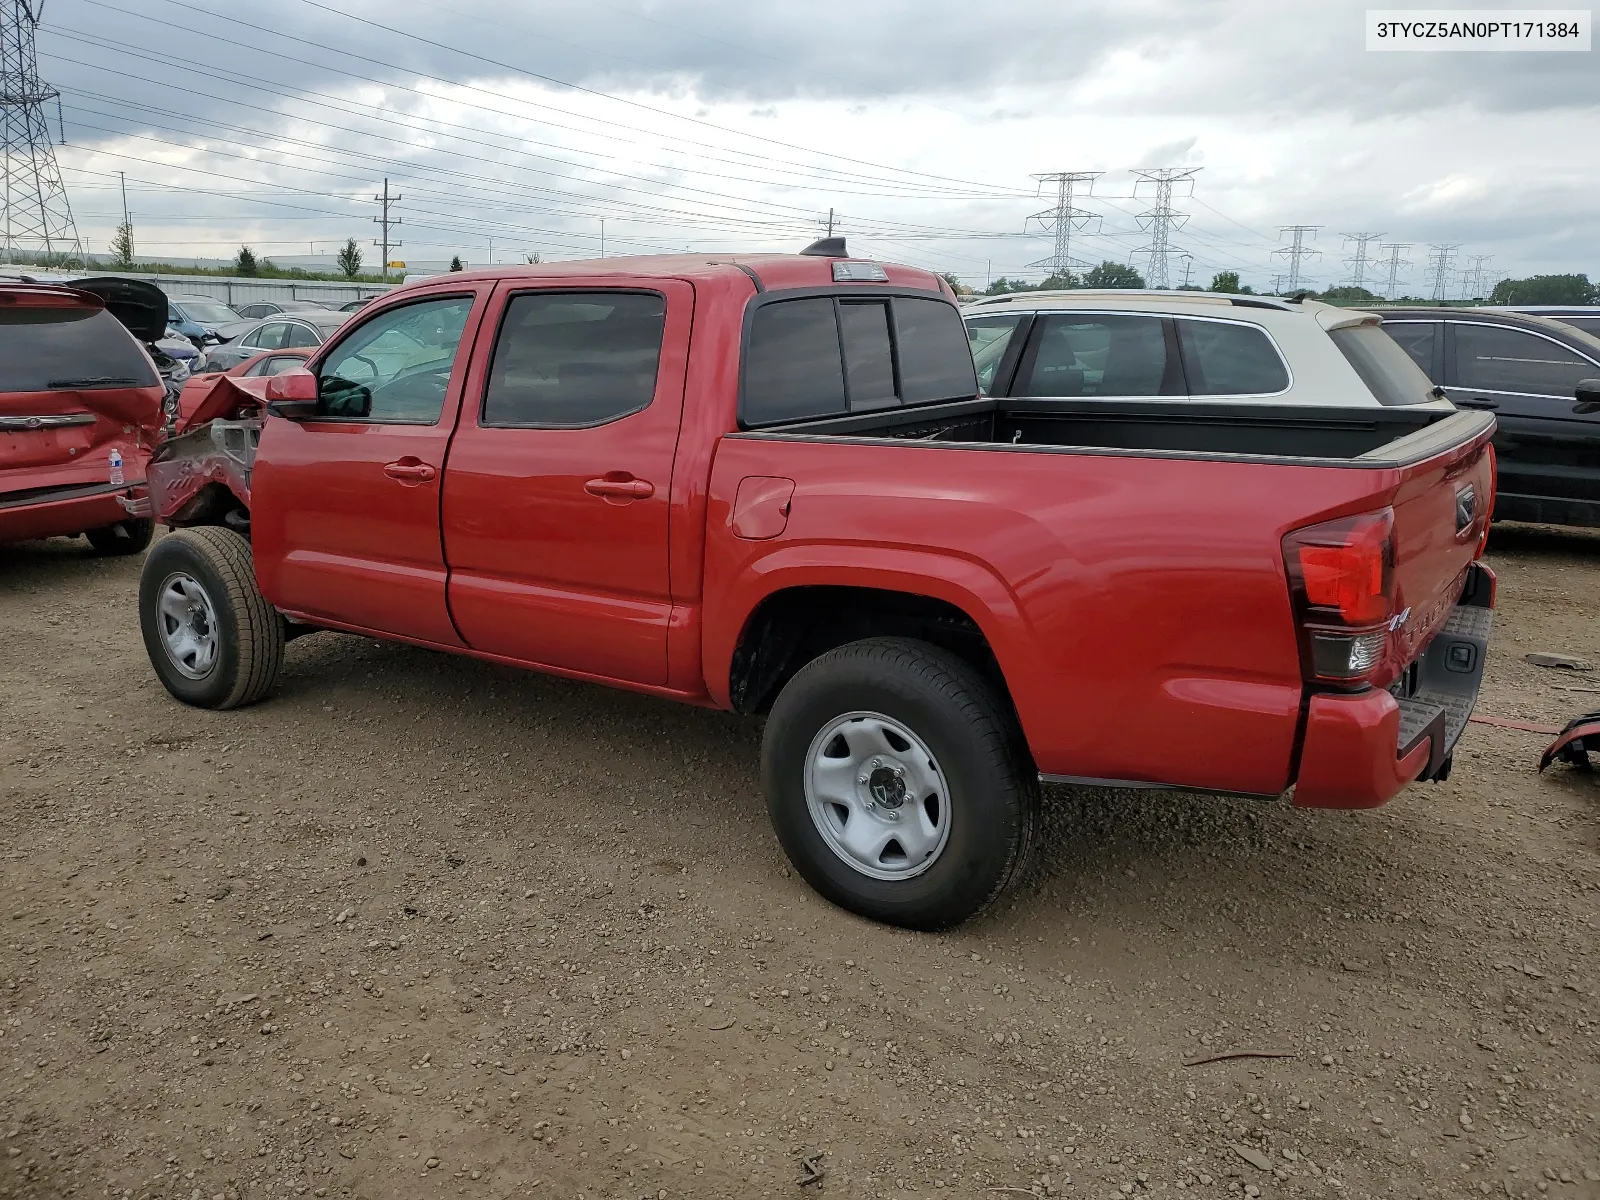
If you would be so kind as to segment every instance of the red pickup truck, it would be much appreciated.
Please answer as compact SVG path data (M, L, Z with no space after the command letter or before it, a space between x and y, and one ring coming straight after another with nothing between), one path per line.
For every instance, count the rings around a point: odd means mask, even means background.
M1211 790L1335 807L1378 806L1416 778L1442 778L1478 692L1494 596L1493 575L1478 563L1493 503L1492 416L1435 408L1264 410L1256 405L990 399L980 393L953 295L932 273L846 258L840 245L820 244L805 255L622 258L452 274L374 300L298 372L222 382L149 466L151 512L180 531L156 541L143 570L139 610L149 656L168 691L189 704L220 709L259 700L274 684L288 639L320 628L352 631L766 717L762 776L773 823L795 867L832 901L880 920L927 929L975 914L1017 874L1035 828L1041 780Z

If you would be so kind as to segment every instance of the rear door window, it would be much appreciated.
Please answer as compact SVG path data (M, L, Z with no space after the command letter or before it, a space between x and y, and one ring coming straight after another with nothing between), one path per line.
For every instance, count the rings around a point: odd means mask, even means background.
M1438 340L1438 326L1435 322L1415 321L1391 321L1385 320L1381 327L1412 359L1418 367L1432 378L1435 373L1435 351Z
M1162 395L1168 356L1162 319L1154 316L1114 314L1047 315L1035 323L1037 332L1012 394L1023 397L1153 397Z
M288 324L288 333L282 348L311 348L320 345L321 339L314 329L297 321Z
M0 393L45 391L66 389L156 386L161 382L150 360L126 328L105 310L70 308L40 308L20 305L0 307Z
M665 320L665 299L659 293L599 292L585 293L530 293L511 297L497 339L482 411L482 425L517 427L594 427L643 410L653 400Z
M1459 388L1571 398L1579 381L1600 374L1600 370L1585 357L1553 340L1525 330L1495 325L1460 322L1454 324L1455 385Z
M1288 370L1270 338L1257 326L1234 322L1179 319L1176 324L1189 392L1193 396L1242 396L1280 394L1290 386Z
M253 344L260 349L271 350L284 348L289 330L288 323L280 321L270 321L261 326L258 330Z

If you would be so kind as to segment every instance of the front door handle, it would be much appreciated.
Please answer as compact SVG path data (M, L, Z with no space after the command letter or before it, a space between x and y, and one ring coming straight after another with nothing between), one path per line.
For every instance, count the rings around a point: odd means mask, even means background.
M1495 410L1499 408L1499 403L1484 397L1463 398L1455 401L1458 407L1464 407L1476 409Z
M653 484L648 481L638 479L624 473L611 473L604 477L588 480L584 486L584 490L591 495L604 498L639 499L651 497L654 493Z
M432 481L437 477L437 469L412 456L406 456L384 465L383 470L385 475L404 484L414 485Z

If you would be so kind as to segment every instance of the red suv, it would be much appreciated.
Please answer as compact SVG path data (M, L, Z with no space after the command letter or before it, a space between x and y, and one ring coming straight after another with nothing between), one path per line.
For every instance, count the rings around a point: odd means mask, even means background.
M137 339L143 306L73 287L25 282L0 284L0 543L44 537L86 535L95 549L102 554L133 554L143 550L151 540L153 521L129 516L120 501L131 485L142 483L149 454L159 436L165 387L151 357Z

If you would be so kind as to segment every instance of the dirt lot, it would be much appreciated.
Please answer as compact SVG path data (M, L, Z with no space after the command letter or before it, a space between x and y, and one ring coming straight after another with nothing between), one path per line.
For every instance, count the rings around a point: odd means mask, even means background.
M95 561L81 541L0 550L0 1197L360 1197L1085 1196L1600 1196L1600 791L1569 769L1534 775L1539 735L1473 725L1449 784L1420 786L1377 813L1337 814L1174 794L1056 791L1040 864L1010 903L957 933L923 937L870 925L821 903L785 868L759 800L755 723L348 636L321 634L293 644L281 692L257 708L218 715L179 708L154 681L135 628L136 561ZM1497 644L1480 712L1552 725L1600 702L1600 677L1538 670L1520 656L1551 648L1600 660L1600 537L1505 526L1491 553L1502 578ZM1185 1065L1201 1056L1246 1050L1286 1055ZM804 1155L825 1177L802 1188Z

